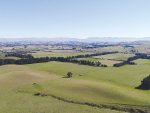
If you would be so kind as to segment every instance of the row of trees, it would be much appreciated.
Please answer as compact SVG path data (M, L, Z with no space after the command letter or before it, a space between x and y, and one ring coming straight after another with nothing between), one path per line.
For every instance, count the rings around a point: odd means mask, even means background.
M67 58L61 57L49 57L51 58L47 57L35 58L32 56L28 56L27 54L27 58L15 60L16 59L0 59L0 65L11 64L17 64L21 65L26 64L39 63L44 62L55 61L66 62L77 63L82 65L86 65L99 67L99 66L103 67L107 67L107 65L103 64L102 64L98 61L93 62L85 60L79 60L73 59L70 57L65 57ZM13 54L9 54L9 56L13 56L20 57L24 56L21 54L15 53ZM8 57L8 54L7 55Z
M81 55L73 56L69 56L70 59L79 58L84 58L93 56L97 56L109 54L114 54L119 52L117 51L113 51L115 52L105 52L99 53L89 54Z
M9 56L13 56L21 58L25 58L23 59L16 60L12 59L0 59L0 65L11 64L27 64L38 63L45 62L54 61L67 62L76 63L84 65L94 66L99 67L97 66L106 67L108 66L104 64L101 64L99 61L93 62L85 60L78 60L73 58L84 58L94 56L102 55L111 54L118 53L118 51L114 52L105 52L101 53L89 54L84 55L70 56L65 58L63 57L49 57L51 58L47 57L35 58L30 54L26 54L16 53L6 54L5 57ZM145 59L150 59L150 56L145 55L147 54L139 53L134 54L137 56L130 57L126 60L128 61L124 61L120 63L117 63L112 66L117 67L118 67L128 64L132 65L136 65L136 63L130 61L132 61L140 58Z
M80 55L74 56L70 56L66 58L68 62L68 59L80 58L84 58L93 56L97 56L109 54L114 54L119 52L117 51L113 51L115 52L106 52L98 53L90 54ZM21 58L35 58L30 54L16 53L8 53L10 54L5 54L5 57L9 56L13 56ZM62 57L58 57L58 61L60 59L62 59ZM51 58L54 59L56 59L56 57ZM63 60L64 60L64 59L63 58Z
M127 64L134 65L138 65L134 62L126 61L124 61L120 63L113 64L114 67L119 67Z
M18 65L27 64L38 63L45 62L49 62L50 60L50 58L48 57L42 57L40 58L36 58L22 59L17 60L13 59L0 59L0 65L11 64L20 64Z
M82 61L78 61L79 64L86 65L99 67L99 66L103 67L107 67L107 65L103 64L102 64L98 61L93 62L84 60L80 60Z
M150 56L147 56L147 54L141 53L136 53L135 55L137 56L130 57L126 60L128 61L132 61L140 58L145 59L150 59Z
M35 58L30 54L26 54L16 53L12 53L10 54L5 54L5 57L12 56L22 58Z
M107 67L107 65L103 64L102 64L98 61L93 62L85 60L81 60L71 59L68 57L67 58L61 57L50 57L50 61L54 61L67 62L76 63L84 65L94 66L99 67L99 66L103 67Z
M101 64L99 61L93 62L85 60L78 60L74 58L84 58L94 56L102 55L111 54L118 53L118 51L114 51L116 52L106 52L100 53L88 54L84 55L70 56L65 58L63 57L49 57L51 58L47 57L35 58L30 54L13 53L9 54L5 54L5 57L9 56L13 56L21 58L25 58L23 59L16 60L12 59L0 59L0 65L11 64L27 64L38 63L45 62L54 61L67 62L76 63L84 65L94 66L99 67L97 66L106 67L108 66L104 64Z
M140 58L145 59L150 59L150 56L147 56L147 54L141 53L136 53L135 55L137 56L130 57L126 60L128 61L124 61L120 63L117 63L112 66L117 67L119 67L127 64L134 65L138 65L134 62L130 62L132 61Z
M0 65L11 64L17 64L21 65L26 64L38 63L45 62L54 61L69 62L76 63L84 65L94 66L98 67L99 66L103 67L107 67L107 65L102 64L98 61L94 62L87 61L85 60L81 60L81 61L70 59L72 60L65 58L61 57L55 58L57 57L49 57L51 58L47 57L42 57L40 58L36 58L22 59L17 60L13 59L0 59Z

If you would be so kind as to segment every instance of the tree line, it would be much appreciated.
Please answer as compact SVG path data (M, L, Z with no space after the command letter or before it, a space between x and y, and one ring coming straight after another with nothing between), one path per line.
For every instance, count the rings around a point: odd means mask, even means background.
M131 62L131 61L139 59L139 58L144 59L150 59L150 56L147 56L147 54L141 53L136 53L135 55L137 56L130 57L126 60L128 61L124 61L120 63L117 63L112 66L117 67L119 67L127 64L134 65L138 65L134 62Z
M65 57L50 57L50 61L57 61L64 62L77 63L82 65L86 65L99 67L99 66L103 67L107 67L107 65L103 64L102 65L99 61L91 62L93 61L82 60L72 59L69 57L63 58Z
M29 64L35 63L48 62L49 61L49 57L43 57L39 58L35 58L23 59L17 59L19 60L11 59L0 59L0 65L13 64L20 64L18 65Z
M54 61L67 62L76 63L84 65L94 66L99 67L99 66L103 67L107 67L107 65L103 64L102 65L99 61L91 62L93 61L82 60L78 60L74 58L84 58L94 56L96 56L110 54L118 53L118 51L114 51L116 52L105 52L101 53L87 54L83 55L71 56L65 57L67 58L61 57L47 57L35 58L30 54L14 53L9 54L5 54L5 57L9 56L13 56L18 57L23 59L14 60L16 59L0 59L0 65L11 64L21 64L19 65L26 64L38 63L45 62ZM136 53L135 55L137 56L130 57L126 60L128 61L124 61L120 63L117 63L112 66L117 67L118 67L128 64L132 65L136 65L136 63L134 62L130 62L132 61L140 58L145 59L150 59L150 56L145 55L147 54L141 53Z
M66 62L77 63L82 65L86 65L99 67L99 66L103 67L107 67L107 65L103 64L102 64L98 61L93 62L85 60L78 60L74 58L84 58L94 56L96 56L110 54L118 53L118 51L114 51L116 52L106 52L100 53L88 54L84 55L70 56L65 58L63 57L47 57L35 58L30 54L14 53L9 54L5 54L5 57L12 56L18 57L23 59L14 60L16 59L0 59L0 65L11 64L17 64L21 65L26 64L39 63L44 62L55 61Z
M5 57L12 56L22 58L30 58L28 59L33 58L34 58L31 54L27 54L19 53L8 53L10 54L5 54Z
M44 57L38 58L30 57L32 58L18 59L19 60L11 59L0 59L0 65L12 64L16 64L21 65L26 64L39 63L43 62L56 61L65 62L76 63L84 65L94 66L99 67L97 66L106 67L108 66L104 64L102 64L98 61L94 62L83 60L69 59L69 57L66 58L62 57Z
M120 63L113 64L114 67L119 67L127 64L134 65L138 65L134 62L126 61L124 61Z
M85 58L93 56L97 56L109 54L114 54L119 52L117 51L113 52L105 52L101 53L87 54L83 55L71 56L67 56L66 58L62 57L49 57L51 58L47 57L35 58L30 54L14 53L9 54L5 54L5 57L9 56L13 56L21 58L23 58L18 60L12 59L0 59L0 65L11 64L27 64L38 63L45 62L54 61L67 62L76 63L84 65L94 66L99 67L97 66L106 67L108 66L104 64L102 64L98 61L93 62L85 60L78 60L75 58ZM132 65L136 65L136 63L134 62L130 62L132 61L140 58L145 59L150 59L150 56L147 56L147 54L141 53L136 53L135 56L131 57L128 58L127 61L124 61L120 63L117 63L112 66L117 67L118 67L128 64Z
M89 54L81 55L73 56L69 56L70 59L77 58L84 58L93 56L97 56L109 54L114 54L119 52L117 51L113 51L115 52L105 52L99 53Z

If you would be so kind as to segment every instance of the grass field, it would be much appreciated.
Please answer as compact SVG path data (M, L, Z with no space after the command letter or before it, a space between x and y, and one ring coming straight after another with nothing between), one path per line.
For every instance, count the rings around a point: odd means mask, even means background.
M104 64L108 66L113 66L113 64L120 63L122 61L109 60L107 60L103 59L105 60L100 60L101 64Z
M45 56L52 57L61 57L74 56L79 55L92 54L91 52L84 52L69 50L50 50L53 52L49 52L37 51L36 53L32 53L33 56L36 57L47 57Z
M86 105L82 105L65 102L54 98L50 96L45 97L37 96L33 96L34 93L39 91L67 99L68 100L75 101L92 103L106 105L143 109L149 110L150 104L150 90L144 90L146 91L135 89L135 87L140 86L141 80L150 74L150 60L146 59L139 59L134 61L138 65L127 65L120 67L97 67L60 62L53 61L44 63L40 63L24 65L8 65L0 66L0 94L1 92L0 99L0 112L17 112L34 113L38 112L41 113L45 112L47 113L51 112L51 113L55 112L60 113L64 112L69 113L79 113L83 112L88 113L95 113L99 112L100 113L112 113L118 111L114 111L107 109L100 109L95 107L91 107ZM73 74L73 78L67 78L66 75L70 70ZM106 60L106 61L108 65L112 64ZM101 59L101 63L105 60ZM78 76L82 74L85 76ZM37 83L34 85L32 84Z
M107 104L119 106L127 106L148 109L148 108L150 104L150 93L149 91L145 91L139 90L134 88L141 84L140 83L143 78L149 75L150 71L149 69L149 65L137 65L126 65L118 68L114 67L103 68L99 67L95 67L80 65L70 63L52 62L47 62L49 63L33 64L27 65L27 66L45 71L52 72L61 75L65 77L68 71L72 72L74 78L63 78L58 80L43 82L39 84L42 88L43 93L44 92L49 93L71 100L75 100L87 102L91 102L99 104ZM40 91L34 86L28 86L23 88L20 90L25 90L31 92ZM79 74L84 74L85 76L80 77Z
M136 55L132 54L126 54L118 53L116 54L111 54L96 56L91 57L93 58L78 58L78 60L82 60L93 61L99 61L103 64L107 65L108 66L113 66L113 64L118 63L119 63L124 60L126 61L127 59L128 58Z
M125 52L130 52L130 51L132 48L131 47L125 48L121 46L110 46L108 47L101 47L96 49L96 50L103 51L112 51Z
M100 64L104 64L108 66L113 66L113 64L122 62L120 61L110 60L98 58L79 58L76 60L81 60L92 61L90 62L98 61L102 63Z
M126 85L135 87L140 84L141 79L149 75L150 71L149 69L149 65L126 65L118 68L116 67L107 67L109 68L101 67L97 67L81 65L71 63L55 62L47 62L49 63L44 63L30 64L26 66L28 66L45 71L47 71L59 74L59 75L66 76L67 72L69 71L73 72L74 76L78 76L80 74L85 74L89 76L94 77L105 80L110 80L117 83Z
M100 59L90 58L77 58L77 60L84 60L93 62L94 61L100 61Z
M0 54L0 58L4 58L6 56L4 54Z
M118 53L116 54L111 54L98 56L94 56L93 58L107 59L121 60L127 60L127 58L134 56L136 55L132 54L126 54Z
M44 83L46 82L44 81L52 81L62 79L62 75L60 75L53 73L45 71L39 70L25 66L19 65L3 65L5 66L0 66L0 104L1 104L0 108L0 112L3 113L50 113L92 113L98 113L96 112L103 113L117 113L117 111L113 111L108 109L100 109L93 107L92 107L85 105L81 105L70 103L64 102L54 98L50 97L42 97L34 96L33 93L26 93L25 91L21 92L18 92L18 89L29 86L33 86L33 83L39 83L37 84ZM38 86L38 90L42 90L39 88Z
M8 56L10 57L5 57L2 59L16 59L14 60L22 59L18 57Z

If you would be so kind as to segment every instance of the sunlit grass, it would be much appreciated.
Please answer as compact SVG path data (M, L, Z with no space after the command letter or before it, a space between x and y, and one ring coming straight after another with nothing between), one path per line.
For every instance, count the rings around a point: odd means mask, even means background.
M84 105L80 105L71 103L64 102L51 97L45 97L33 96L34 92L32 93L26 91L28 90L23 90L23 92L18 92L19 89L25 87L29 86L33 86L36 90L43 90L44 92L44 89L42 85L39 84L41 83L45 83L46 81L50 81L62 79L62 76L57 74L36 69L21 65L3 65L5 66L0 66L0 104L1 104L0 108L0 112L3 113L19 113L23 112L28 113L44 113L42 112L51 113L55 113L53 112L61 113L65 112L66 113L73 113L71 112L80 113L98 113L96 112L105 113L114 113L118 111L113 111L105 109L99 109L97 108ZM49 88L50 90L52 86L48 86ZM33 83L36 83L34 86Z

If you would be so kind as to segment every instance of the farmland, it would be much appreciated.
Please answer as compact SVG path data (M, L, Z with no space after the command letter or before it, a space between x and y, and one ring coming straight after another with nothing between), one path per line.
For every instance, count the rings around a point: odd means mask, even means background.
M71 47L66 47L48 46L48 47L43 45L37 46L31 44L24 49L24 46L11 48L1 48L1 62L5 62L0 67L0 90L1 94L0 96L1 102L0 112L20 112L33 113L40 112L38 113L46 112L44 113L55 112L60 113L64 112L68 113L73 112L84 112L88 113L93 112L107 113L124 112L131 112L132 108L136 113L136 110L141 110L148 113L150 105L150 91L148 90L135 89L141 84L141 80L146 77L150 74L150 59L141 57L131 62L137 63L134 65L127 64L119 67L114 67L114 64L129 60L128 58L136 56L137 50L136 51L131 47L115 46L92 48L94 49L84 49L88 46L83 47L78 45L74 51ZM97 66L95 65L90 65L80 64L81 61L97 62L100 61L101 65ZM29 59L31 61L34 59L39 61L35 62L30 62L19 64L15 63L15 61L26 61ZM49 57L62 58L66 58L68 61L62 60L50 60ZM70 79L67 75L68 71L74 73ZM39 92L48 96L34 96ZM141 46L136 45L139 51L143 50ZM44 61L40 60L40 59L48 57L48 61ZM101 67L102 64L108 65L106 67ZM13 63L9 63L10 59L13 59ZM121 51L114 53L108 53L116 51L116 50ZM76 60L78 62L73 62L72 60ZM78 75L83 74L83 77ZM112 107L115 109L114 111Z
M118 111L113 111L105 109L100 109L84 105L84 106L79 105L60 101L51 97L41 97L33 96L33 94L31 93L22 92L18 92L18 89L32 85L34 84L32 83L44 83L44 81L47 81L58 80L62 78L62 75L59 75L57 74L30 68L27 66L8 65L6 66L1 66L0 69L0 93L1 91L0 100L1 105L0 108L0 112L19 112L17 113L24 112L28 113L43 112L52 112L50 113L57 112L90 112L95 112L95 113L99 112L110 113L114 113ZM41 90L39 87L38 90Z

